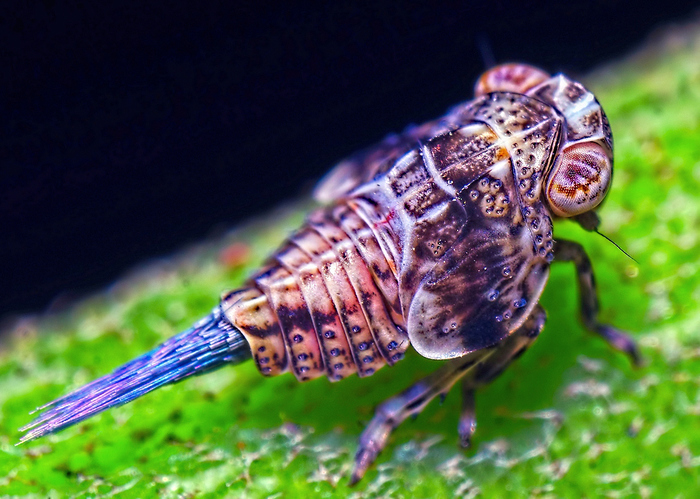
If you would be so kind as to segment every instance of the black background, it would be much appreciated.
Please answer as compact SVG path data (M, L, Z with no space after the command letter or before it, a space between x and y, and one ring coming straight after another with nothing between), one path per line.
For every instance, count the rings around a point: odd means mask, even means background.
M552 72L563 71L574 76L631 51L661 24L693 18L695 2L527 2L493 1L444 4L379 2L364 5L330 1L324 8L258 3L248 9L237 2L204 2L157 7L109 1L89 2L20 2L3 4L0 22L0 316L46 309L50 304L103 287L143 260L171 252L304 192L338 159L408 125L441 115L450 105L470 98L473 82L490 61L528 61Z

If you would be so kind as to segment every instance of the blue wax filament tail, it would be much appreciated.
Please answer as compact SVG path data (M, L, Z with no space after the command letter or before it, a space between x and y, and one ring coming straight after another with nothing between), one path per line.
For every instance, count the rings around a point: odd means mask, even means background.
M128 403L164 385L175 383L191 376L206 373L228 364L238 364L252 357L249 346L243 335L223 316L218 305L212 313L187 330L171 338L153 350L118 368L112 373L96 380L69 394L38 408L32 412L45 411L32 422L20 429L24 433L19 443L30 441L66 428L110 408Z

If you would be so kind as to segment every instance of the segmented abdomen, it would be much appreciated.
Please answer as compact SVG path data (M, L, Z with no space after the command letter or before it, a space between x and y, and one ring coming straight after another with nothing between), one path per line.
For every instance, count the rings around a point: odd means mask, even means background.
M383 250L375 232L348 204L343 203L314 213L300 230L288 239L262 269L252 276L245 288L231 292L222 299L222 308L227 317L246 337L259 370L266 375L277 375L290 369L301 382L326 374L332 382L357 372L359 376L369 376L385 364L392 364L401 359L409 343L404 327L399 298L396 265L389 253Z

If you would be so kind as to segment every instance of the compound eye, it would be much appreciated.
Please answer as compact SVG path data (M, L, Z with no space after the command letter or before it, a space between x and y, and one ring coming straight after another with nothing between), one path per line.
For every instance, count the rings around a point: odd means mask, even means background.
M510 63L497 66L485 72L478 80L475 87L475 97L479 97L488 93L500 91L519 93L523 93L550 78L550 75L539 69L525 64Z
M601 203L607 192L612 175L612 162L607 152L598 143L582 143L570 146L562 151L549 176L546 188L546 197L554 213L562 217L571 217L591 210Z

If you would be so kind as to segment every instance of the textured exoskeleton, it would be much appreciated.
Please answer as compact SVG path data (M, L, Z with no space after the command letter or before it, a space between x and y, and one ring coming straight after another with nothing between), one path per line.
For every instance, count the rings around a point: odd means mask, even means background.
M576 264L584 325L639 362L636 344L622 332L597 321L597 296L589 259L578 243L553 239L552 217L572 217L588 230L596 230L599 222L594 210L608 192L612 175L613 141L607 120L597 99L579 83L523 65L509 63L486 72L477 83L474 99L451 109L444 117L395 135L337 165L317 188L316 198L325 205L314 213L243 287L226 294L210 315L183 333L105 377L43 407L46 411L25 428L24 442L61 429L115 405L126 403L160 386L252 357L261 373L270 376L290 371L302 382L325 374L333 382L355 373L363 377L400 360L410 344L426 358L447 361L436 372L380 406L361 438L351 482L359 480L384 446L391 431L409 415L416 414L434 397L445 393L461 378L464 403L459 429L462 444L468 445L475 427L474 390L493 379L532 343L544 326L545 313L538 303L553 260L572 261Z

